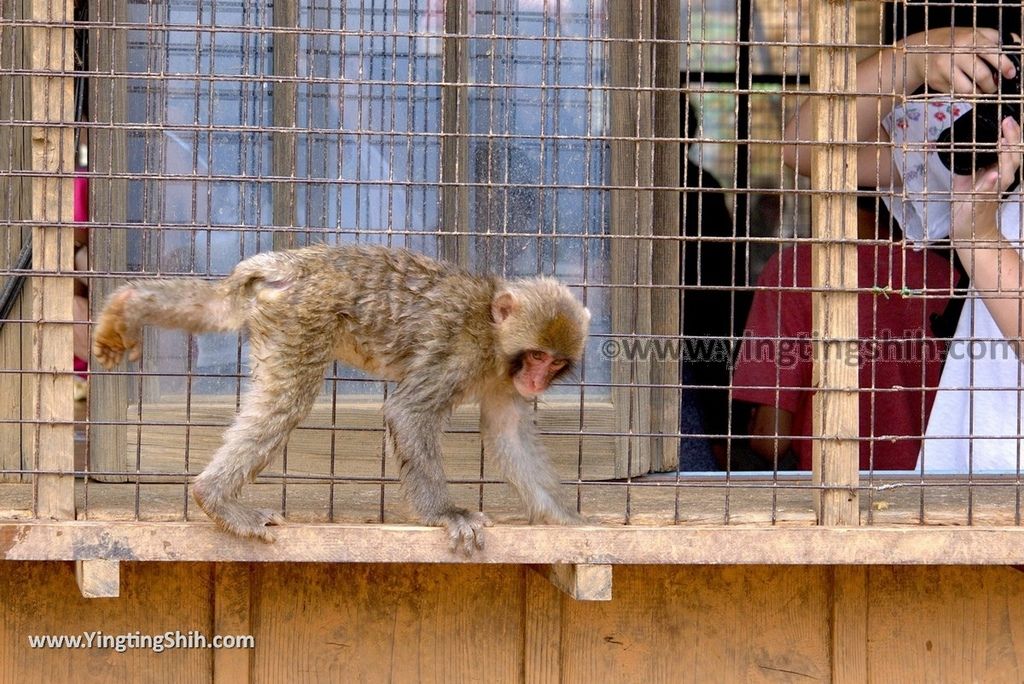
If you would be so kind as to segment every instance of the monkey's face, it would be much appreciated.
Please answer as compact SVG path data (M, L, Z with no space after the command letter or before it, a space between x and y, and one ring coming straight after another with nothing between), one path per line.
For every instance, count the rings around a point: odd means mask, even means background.
M556 378L569 368L569 360L556 357L546 351L532 350L523 353L519 361L518 368L513 371L513 383L517 392L526 399L531 399L544 392Z
M504 360L516 392L527 399L535 397L546 390L554 380L570 371L573 365L581 359L591 313L565 287L551 278L534 278L513 283L497 293L492 302L492 316L495 326L497 351Z

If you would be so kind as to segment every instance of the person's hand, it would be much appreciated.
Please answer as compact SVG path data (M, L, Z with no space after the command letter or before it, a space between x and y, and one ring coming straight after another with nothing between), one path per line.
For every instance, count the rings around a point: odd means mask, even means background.
M1012 62L1001 50L1000 32L996 29L982 28L952 27L932 30L912 35L905 40L908 81L925 84L934 92L957 94L995 93L998 89L997 72L1005 79L1013 78L1017 72Z
M999 155L997 164L980 170L973 175L953 175L952 183L953 197L951 216L951 239L955 242L973 240L998 240L1000 236L996 217L1002 195L1013 183L1021 163L1021 126L1011 117L1007 117L1002 121L1000 138L998 146Z

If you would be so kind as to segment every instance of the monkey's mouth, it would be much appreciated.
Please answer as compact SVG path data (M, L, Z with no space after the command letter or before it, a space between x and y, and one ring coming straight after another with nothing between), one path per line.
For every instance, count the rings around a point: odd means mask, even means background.
M514 387L519 395L526 399L533 399L543 393L546 387L542 387L534 389L533 385L529 383L520 376L515 374L512 378Z

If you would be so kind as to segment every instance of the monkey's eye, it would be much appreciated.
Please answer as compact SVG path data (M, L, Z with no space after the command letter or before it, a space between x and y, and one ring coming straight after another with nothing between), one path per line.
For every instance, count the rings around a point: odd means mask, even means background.
M550 364L553 369L559 370L567 366L568 361L563 359L555 359Z
M537 350L529 351L529 355L532 360L541 362L545 360L547 356L548 356L546 352L541 351Z

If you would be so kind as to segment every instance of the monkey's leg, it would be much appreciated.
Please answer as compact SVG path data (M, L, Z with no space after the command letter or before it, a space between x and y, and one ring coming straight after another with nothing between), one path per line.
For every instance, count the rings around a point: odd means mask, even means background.
M270 462L283 446L293 428L308 414L321 384L326 360L304 358L300 351L310 356L308 347L269 348L254 337L252 341L254 365L252 390L244 397L238 416L225 433L223 445L218 449L210 463L193 483L192 493L199 506L225 530L244 537L255 537L268 542L274 541L274 534L266 526L284 522L278 511L252 508L240 502L238 498L242 485L253 480Z
M475 549L483 547L483 528L491 523L484 514L457 507L451 501L442 462L440 435L447 407L443 409L429 407L432 397L416 397L403 382L387 400L384 407L387 447L397 460L401 479L407 498L423 523L447 527L451 550L460 550L466 555L471 555Z
M537 437L528 413L529 405L517 396L496 393L483 396L481 400L481 433L488 451L493 455L506 477L517 490L526 507L531 523L578 524L584 522L583 518L575 511L563 504L558 495L558 479Z
M100 316L94 331L93 352L99 362L106 368L116 365L127 351L131 360L138 360L140 353L139 343L143 326L148 325L180 329L195 333L237 330L242 326L244 313L229 298L224 287L219 284L191 278L141 281L123 286L112 294Z

